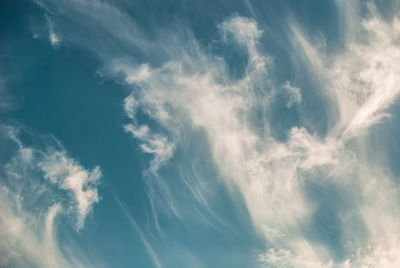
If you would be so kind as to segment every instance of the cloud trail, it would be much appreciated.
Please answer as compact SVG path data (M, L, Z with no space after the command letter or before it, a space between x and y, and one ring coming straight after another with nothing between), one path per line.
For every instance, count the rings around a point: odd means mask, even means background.
M48 32L49 32L48 36L50 42L53 48L55 48L59 47L61 40L60 36L56 32L54 28L53 24L47 15L46 18L48 26Z

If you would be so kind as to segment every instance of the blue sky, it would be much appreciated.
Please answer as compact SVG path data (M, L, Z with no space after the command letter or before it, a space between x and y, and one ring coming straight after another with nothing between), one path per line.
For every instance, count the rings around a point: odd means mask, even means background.
M0 2L0 267L352 267L400 267L400 195L399 191L400 77L400 3L396 1L190 1L66 0L5 0Z

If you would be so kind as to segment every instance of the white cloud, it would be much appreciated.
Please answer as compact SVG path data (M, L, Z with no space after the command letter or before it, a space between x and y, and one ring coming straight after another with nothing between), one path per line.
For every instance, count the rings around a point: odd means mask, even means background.
M135 112L137 108L136 106L138 106L138 102L135 99L133 95L130 95L124 99L124 110L126 114L130 119L134 119Z
M318 254L326 251L321 247L317 247L305 239L300 231L307 218L314 212L306 200L302 188L302 177L298 171L306 172L316 167L338 165L342 161L336 158L341 152L341 142L329 139L323 140L310 134L304 129L292 129L289 140L286 144L278 142L270 136L263 137L256 134L248 121L254 107L268 104L268 96L258 96L256 88L271 84L267 75L268 57L261 55L256 46L261 33L254 21L239 17L235 17L221 24L221 29L232 34L233 40L246 48L250 57L245 77L236 81L230 80L224 71L227 67L198 50L194 56L175 59L156 69L146 68L146 77L140 75L141 79L128 80L136 86L125 102L126 113L133 123L125 126L125 130L143 142L142 151L153 153L160 159L167 160L172 154L166 138L152 133L147 126L139 126L133 116L132 95L138 103L139 107L160 124L178 145L185 127L192 125L196 128L204 130L209 139L214 160L222 176L228 185L232 183L239 188L243 196L253 223L270 243L278 245L288 251L293 252L294 258L302 258L304 263L319 263L323 260ZM116 70L125 74L127 82L129 77L135 77L142 72L142 66L137 69L121 64ZM156 182L165 193L172 210L177 210L168 187L162 186L162 182ZM299 91L290 86L290 93L300 103ZM160 199L150 195L150 199ZM175 215L182 215L178 210Z
M49 34L49 38L51 45L55 48L59 46L60 41L61 41L59 37L54 31L50 30Z
M128 83L133 83L147 79L150 75L150 73L149 68L147 64L143 64L134 72L125 78Z
M136 222L134 218L132 217L128 211L122 204L120 200L116 197L117 204L118 204L125 216L128 220L129 222L138 234L148 253L152 260L152 261L156 268L161 268L162 266L156 253L149 242L148 239L143 232Z
M43 159L36 164L43 170L45 177L55 184L58 184L61 189L71 192L74 198L78 215L78 220L77 224L78 228L82 227L87 214L92 210L93 205L99 201L98 193L96 188L98 181L102 175L99 167L97 166L91 171L86 170L72 159L68 157L64 151L59 152L55 151L44 155Z
M297 104L301 103L302 99L300 88L292 86L288 81L284 84L283 88L287 93L289 97L289 99L286 105L289 109L291 107L295 104Z
M220 24L219 27L222 31L225 41L231 35L236 43L245 47L249 54L249 64L248 68L264 69L265 72L265 65L266 57L258 52L257 45L258 41L262 34L262 30L259 29L256 22L252 19L244 17L238 16L234 16Z
M66 191L71 197L71 203L77 215L77 229L83 228L84 221L87 215L92 209L94 204L99 201L97 187L99 180L102 175L99 167L97 166L91 171L85 169L74 160L68 156L66 151L62 147L58 148L52 148L50 147L45 150L24 146L17 136L17 129L8 126L9 138L18 145L18 150L13 157L5 166L5 170L9 177L13 177L20 180L18 182L23 184L31 175L38 174L44 177L52 184L56 185L60 189Z
M345 13L341 15L346 22L346 27L350 29L345 33L346 49L329 55L319 50L319 46L313 46L304 34L293 25L293 41L295 45L300 47L304 54L305 60L309 62L308 68L315 79L322 82L323 92L329 96L331 104L337 105L339 114L331 113L335 120L340 122L336 123L335 127L342 128L343 135L349 138L357 136L372 125L377 123L387 116L385 111L398 97L400 92L399 87L398 62L399 48L397 44L400 37L400 25L399 20L396 16L392 21L385 21L376 10L373 5L369 5L370 18L358 20L356 16ZM339 6L343 8L348 5L343 1L339 1Z
M245 45L250 54L249 67L245 77L237 81L230 81L226 73L220 71L220 63L200 52L193 58L184 57L182 62L176 61L170 62L157 69L149 69L147 79L142 79L134 84L140 87L132 92L141 108L161 124L178 144L182 129L174 128L191 124L195 127L204 130L210 140L212 154L221 174L228 184L233 183L241 190L254 223L271 243L277 242L300 254L305 245L295 246L299 238L292 238L294 242L280 239L284 236L299 236L300 222L311 213L304 199L297 173L298 169L310 169L316 166L332 164L338 161L332 157L335 153L335 143L325 144L317 138L308 134L304 129L294 129L288 145L282 144L269 137L263 138L253 132L248 120L252 106L257 104L254 88L269 82L266 75L267 57L262 56L257 49L259 31L254 21L236 17L222 24L224 29L233 32L235 41ZM160 137L154 142L154 136L147 126L138 126L135 122L124 128L137 138L146 141L146 147L142 146L142 150L165 156L166 140ZM135 70L131 68L125 68L126 77L131 77ZM128 117L132 118L132 110L129 104L126 110ZM250 67L257 61L256 68ZM248 35L245 29L252 29ZM198 65L198 57L203 64ZM124 103L131 103L130 99ZM236 32L242 33L236 36Z
M49 17L46 14L46 19L48 27L48 37L51 44L53 48L58 48L60 44L61 40L60 34L59 34L56 32L53 24Z
M89 263L76 245L71 246L69 240L59 241L56 234L60 217L70 217L76 213L76 226L79 230L83 226L85 218L99 198L97 193L96 184L101 175L99 168L95 168L91 171L86 170L69 157L63 148L59 148L59 142L51 138L45 138L46 142L36 146L26 146L18 137L19 129L8 126L1 126L3 143L14 147L11 157L5 164L0 183L0 266L33 267L88 267ZM32 137L37 134L25 133ZM65 190L65 196L60 192ZM51 147L51 143L57 147Z
M22 201L17 199L22 197L10 197L10 194L5 187L2 187L0 194L1 201L0 205L1 209L0 216L0 238L2 242L0 248L0 265L3 267L15 266L22 267L36 266L34 267L67 267L68 262L66 258L62 255L55 239L54 221L56 216L60 213L61 207L56 204L48 209L43 219L34 219L38 222L33 222L34 217L27 212L19 208L17 204ZM39 224L42 228L35 228L33 224ZM83 267L77 263L79 267Z
M263 258L265 262L284 268L287 263L296 267L333 267L332 257L326 245L314 243L306 238L302 230L314 212L314 204L310 203L304 191L304 181L312 180L312 173L321 168L328 171L325 176L332 177L335 182L344 187L357 183L361 187L366 183L355 178L351 181L344 181L344 177L354 173L355 165L360 171L366 167L346 145L349 137L357 138L360 133L381 117L382 113L397 95L396 85L395 64L387 54L390 50L376 50L379 61L388 60L388 67L381 67L367 56L374 52L374 43L368 44L354 45L357 49L349 48L343 57L320 54L319 47L313 47L299 30L295 30L295 36L305 51L303 59L310 62L311 72L320 76L315 79L327 88L328 100L332 106L338 101L340 116L340 120L324 138L311 134L304 128L293 128L290 132L287 142L280 142L269 136L260 136L254 132L247 118L251 116L251 109L260 105L257 93L254 89L264 84L272 85L267 75L268 57L261 55L257 48L257 44L260 33L254 21L237 17L222 23L221 29L233 34L233 40L246 47L250 57L245 77L237 81L230 80L225 72L212 73L220 64L204 54L196 55L193 59L183 58L181 63L176 59L158 69L150 70L148 78L136 83L142 90L133 92L142 107L174 136L180 137L179 129L173 128L188 119L195 127L203 129L209 138L214 160L227 183L235 183L242 193L254 225L259 229L269 244L277 248L278 255L269 250ZM291 97L289 106L295 103L301 103L302 99L299 89L288 84L285 88ZM356 107L350 113L339 101L354 102L350 107ZM355 99L348 98L344 92L348 90L358 90ZM332 59L339 66L330 71L329 65ZM138 136L143 136L145 131L139 128L134 130ZM339 84L344 81L357 81L354 85ZM358 248L347 248L350 257ZM342 221L343 228L354 223ZM354 63L359 70L346 68ZM379 80L385 81L388 85L376 84ZM349 263L356 263L359 259L349 259ZM202 59L202 65L197 64L197 57ZM348 239L358 239L348 233ZM383 227L390 221L377 224ZM252 67L255 61L261 67ZM331 77L336 71L341 73L337 76ZM268 99L266 95L264 105L268 105ZM375 222L371 217L363 220ZM336 265L346 265L346 263L336 263ZM376 91L382 87L384 92ZM367 95L363 101L362 93ZM380 248L378 243L373 248ZM391 42L387 42L388 46L392 46ZM385 187L380 193L387 191ZM367 80L360 83L359 79Z
M288 139L280 142L271 135L270 114L263 115L258 126L254 124L255 110L264 112L270 103L269 91L276 91L269 70L273 61L259 49L262 32L255 20L238 16L230 17L218 26L227 44L239 45L249 58L243 77L235 81L228 74L229 66L221 59L207 53L192 35L172 31L155 50L169 60L155 66L122 60L109 53L98 52L106 65L103 75L115 78L132 90L124 102L124 111L131 122L123 128L141 142L143 152L153 154L152 171L156 170L172 157L175 149L189 149L185 139L188 132L197 131L204 133L208 140L213 161L226 185L236 187L243 198L252 222L270 249L258 256L265 265L304 267L393 266L399 261L398 224L397 187L390 182L394 175L384 172L386 167L375 162L365 152L366 141L363 134L387 115L387 110L399 96L399 23L397 17L390 21L383 19L371 5L366 19L357 11L359 7L338 1L344 27L343 38L344 46L332 52L326 48L326 43L321 37L307 36L292 19L287 33L293 47L287 52L299 66L298 72L306 76L323 102L328 121L326 133L313 133L308 125L287 129ZM344 254L343 260L335 261L335 254L326 241L310 238L305 233L320 204L310 199L306 191L307 182L317 182L324 185L326 181L340 192L336 206L341 208L340 201L345 203L343 210L334 215L339 221ZM135 22L117 9L104 3L89 4L83 1L71 8L76 11L83 6L81 13L89 16L104 27L104 31L126 45L133 45L147 53L153 48L140 32ZM168 208L180 220L185 220L176 194L172 189L176 182L164 181L156 172L152 172L153 180L147 180L154 219ZM283 86L290 97L287 107L298 103L300 112L306 96L290 83ZM190 190L210 212L207 188L198 187L199 183ZM138 109L157 123L157 131L148 125L140 124L135 116ZM88 174L75 180L80 185L92 176ZM193 180L204 180L201 176L193 175ZM306 115L300 113L303 122L308 122ZM80 187L68 187L73 191L79 191ZM99 12L90 13L94 5ZM85 45L89 50L96 46ZM120 19L111 21L113 15ZM186 174L194 171L188 168ZM114 34L111 29L119 29Z
M143 142L140 146L143 152L154 155L154 159L152 160L151 169L152 172L156 172L159 167L166 161L172 157L174 149L174 145L172 142L168 141L167 137L157 134L152 133L146 125L140 126L133 124L128 124L124 126L124 130L130 133L134 137L138 139Z

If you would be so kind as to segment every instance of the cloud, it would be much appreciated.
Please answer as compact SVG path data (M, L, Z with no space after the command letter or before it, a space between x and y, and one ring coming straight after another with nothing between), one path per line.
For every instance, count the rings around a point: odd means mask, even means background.
M324 138L311 134L304 128L292 128L287 141L282 143L267 135L261 136L255 132L249 120L255 107L261 108L256 89L263 85L274 85L267 73L270 61L260 53L257 47L261 32L253 20L234 16L221 24L224 33L232 34L233 41L246 48L249 54L249 60L245 76L238 80L231 80L223 70L227 67L220 68L220 62L200 51L191 58L174 59L160 68L154 69L148 68L147 77L134 84L142 89L133 91L139 104L173 136L180 137L179 130L174 128L178 122L184 122L204 131L209 139L212 155L222 178L238 187L244 199L253 223L272 247L263 258L266 263L284 267L288 264L298 267L330 267L334 264L333 250L324 242L316 243L308 239L303 229L310 224L309 219L318 212L304 190L307 183L313 180L314 174L320 172L340 187L355 184L351 189L364 188L372 179L369 175L363 180L357 174L351 182L343 179L367 168L354 151L347 146L348 139L357 137L384 116L384 112L397 96L396 68L388 51L397 51L390 36L383 34L377 38L375 32L394 32L381 27L396 27L379 20L365 29L373 38L366 43L360 44L355 41L343 55L321 54L320 47L314 47L298 29L294 36L304 51L303 60L311 63L310 73L315 74L317 82L324 86L327 93L326 99L333 107L337 105L338 114L330 114L336 123ZM372 231L376 226L358 236L345 231L359 219L367 224L377 221L362 214L353 216L352 221L341 221L341 229L349 240L376 239ZM366 254L357 258L351 257L362 245L348 248L343 262L337 261L336 265L366 263ZM288 84L284 87L290 95L290 107L294 102L301 104L300 90ZM374 198L352 193L359 200L371 200ZM387 192L389 188L376 189L375 195ZM373 242L373 250L383 248L380 243ZM382 227L390 225L392 220L376 224ZM268 96L264 96L266 105L269 101ZM264 129L271 127L265 122ZM201 59L202 64L197 64L197 59ZM389 209L388 216L394 212ZM141 73L140 68L135 73Z
M309 201L304 189L307 182L312 181L315 173L323 172L323 176L332 177L343 185L347 185L342 178L354 173L354 164L363 170L364 166L346 145L349 129L353 129L352 138L358 137L360 130L370 126L370 113L360 119L356 119L364 114L362 105L355 111L353 119L344 119L350 114L343 110L339 104L339 113L347 115L341 117L335 128L324 137L311 134L304 128L292 128L287 141L282 143L267 134L261 137L254 129L249 120L254 109L261 109L269 103L268 95L258 95L257 87L274 84L267 72L270 61L258 51L258 43L261 33L254 20L238 17L234 17L222 23L220 27L224 34L232 34L232 40L246 49L249 56L248 66L244 77L238 80L233 80L223 71L228 68L218 60L197 49L191 54L195 46L183 49L191 57L173 58L169 62L158 68L145 67L145 76L143 64L137 68L120 65L118 71L124 73L127 82L136 86L129 97L133 95L137 105L163 127L177 146L185 146L179 143L183 129L190 125L205 132L210 142L210 149L221 176L228 185L232 183L240 189L254 225L272 247L262 258L265 262L279 266L284 266L288 263L297 267L314 267L331 266L333 262L330 248L326 243L318 244L308 240L303 230L309 224L308 220L316 213L314 205ZM325 65L330 59L330 55L320 55L319 47L313 47L299 30L295 30L295 38L305 51L303 60L309 61L313 68L309 71L320 76L316 80L326 85L334 106L336 100L343 97L343 91L332 91L332 87L339 89L335 84L341 79L329 77L332 73ZM159 137L153 144L154 138L147 126L128 125L127 129L138 139L146 139L152 146L141 148L145 151L161 155L165 152L166 139ZM289 106L302 100L299 89L286 83L285 89L290 96ZM160 187L168 192L165 197L171 202L170 210L177 210L176 215L182 217L168 187ZM388 101L384 100L377 109L367 103L368 111L372 109L377 112L383 109ZM357 75L353 70L348 70L340 76ZM347 124L347 128L342 128L342 134L337 135L337 130L342 124ZM344 57L360 57L357 50ZM133 111L128 104L127 115L132 119ZM349 247L349 256L358 249ZM264 122L264 130L269 128L268 122ZM362 126L356 126L353 120L359 121ZM333 60L339 63L339 56L334 56ZM336 70L347 70L343 65ZM129 79L129 77L140 77L140 79ZM357 259L351 259L350 263L355 263ZM348 224L343 222L343 229ZM131 103L129 98L125 103ZM391 99L391 95L384 94ZM265 102L260 101L263 97Z
M271 244L277 243L294 251L298 254L309 254L301 248L312 246L303 240L299 231L303 220L313 213L309 208L302 191L298 169L308 170L317 166L332 165L338 162L334 157L338 145L334 142L326 144L317 137L311 135L304 129L293 129L288 144L282 144L270 137L264 138L257 135L248 122L253 107L260 104L253 99L257 98L255 89L270 82L265 74L268 60L257 51L257 44L260 33L254 21L238 17L223 22L221 27L234 35L233 41L245 46L250 56L245 76L237 81L232 80L223 72L226 68L220 68L220 62L198 50L192 58L175 59L156 69L148 67L146 77L135 82L136 88L124 103L129 104L133 95L139 107L160 124L175 141L177 145L186 146L178 142L182 129L191 125L205 132L209 140L213 157L221 175L228 185L232 183L240 189L254 224ZM147 126L128 125L127 129L138 139L154 140ZM122 70L126 77L133 77L136 72L140 74L142 69L125 68L122 64L118 70ZM164 152L163 142L159 142L160 146L156 146L148 152ZM172 204L170 209L180 209L172 199L170 191L166 196ZM128 105L127 114L132 119L132 106ZM291 237L291 240L282 240L282 237ZM316 255L306 256L316 260ZM299 247L296 241L302 241ZM170 188L159 186L164 190ZM198 65L198 58L202 64ZM159 199L151 196L151 199ZM267 104L269 99L265 98ZM182 214L177 212L177 216Z
M182 222L189 221L191 215L198 217L200 224L206 225L208 220L218 222L212 215L217 211L210 187L202 187L202 183L217 184L207 178L205 168L197 174L192 166L181 166L176 179L164 178L163 173L176 171L178 165L165 165L172 159L185 164L197 161L199 156L191 145L202 140L193 138L194 133L203 133L208 152L204 158L216 168L218 177L230 191L233 200L242 200L254 229L264 241L267 249L258 255L259 265L282 267L304 267L395 266L400 258L398 251L398 188L393 182L394 177L379 160L367 154L369 131L388 116L388 110L399 96L399 23L397 17L385 20L373 5L366 5L367 15L357 11L361 8L355 4L348 10L345 1L338 1L340 20L345 26L342 35L343 45L329 50L323 37L309 36L294 19L288 20L287 35L289 48L285 48L297 72L306 78L309 88L294 79L282 86L289 97L285 109L295 104L301 118L299 125L286 128L287 140L281 141L272 136L269 109L278 85L282 85L270 70L275 67L271 57L261 50L263 31L254 19L235 15L227 18L217 26L226 46L238 47L249 58L241 78L231 78L226 60L206 50L194 35L184 31L168 31L160 36L160 44L148 40L134 20L117 8L102 2L62 1L59 7L90 18L89 28L101 25L104 37L116 37L121 48L133 46L141 51L148 62L135 59L135 54L130 49L124 57L101 46L100 52L84 36L76 36L76 43L99 55L105 64L99 74L116 80L131 91L122 103L128 122L123 129L137 139L143 152L153 155L149 171L145 175L152 212L160 235L166 237L158 218L167 215L166 221L173 217ZM79 168L63 172L72 178L63 189L73 192L78 202L83 197L82 211L90 210L90 204L98 201L91 192L83 192L83 184L95 182L99 176L96 170L82 175ZM317 127L312 119L320 113L326 114L326 131L313 132ZM325 234L331 231L338 238L336 246ZM320 102L322 111L306 105L313 102ZM154 60L153 51L164 60ZM221 227L230 225L222 220ZM185 196L184 190L189 191L189 197ZM94 7L98 12L88 12ZM157 263L162 263L162 258L157 258ZM27 150L23 157L30 157ZM335 197L327 201L329 194Z
M1 207L2 211L0 215L0 225L2 230L0 233L2 244L0 248L1 266L6 267L12 266L27 267L31 266L38 267L66 267L68 262L61 253L55 241L55 230L53 229L55 216L60 212L60 207L57 205L50 207L44 218L40 223L44 228L36 230L32 227L33 222L29 214L20 210L16 207L12 207L12 204L18 204L19 200L15 200L9 199L10 193L2 186L1 193Z
M59 34L55 32L54 26L52 22L48 16L46 14L46 19L48 27L48 37L51 44L53 48L58 48L60 44L61 40L61 38Z
M220 24L219 27L221 29L223 36L226 41L231 35L237 44L243 46L247 49L249 56L249 63L248 68L264 69L266 60L266 57L262 55L258 52L257 45L258 41L262 34L262 30L258 28L257 23L253 19L244 17L236 16L232 16L232 17Z
M147 125L137 126L134 124L128 124L124 126L124 130L130 133L134 137L143 142L140 146L143 152L154 155L154 158L151 165L151 170L154 172L159 168L161 164L168 160L172 157L174 148L174 144L168 141L166 137L161 135L152 133Z
M129 222L135 230L138 233L140 238L146 249L152 260L152 261L156 268L161 268L162 266L157 255L149 242L147 238L135 220L130 214L126 208L116 196L115 195L115 199L120 208Z
M30 135L34 140L39 138L31 132L9 126L1 126L2 142L7 145L6 149L12 153L8 161L3 167L1 174L0 196L1 202L0 223L1 229L0 234L1 244L0 248L1 266L36 267L88 267L89 263L76 245L71 245L69 239L60 242L57 237L59 222L59 218L75 219L77 229L82 228L86 217L94 205L99 199L95 186L101 175L99 168L95 168L91 171L86 170L67 155L66 151L60 146L58 141L46 136L44 146L36 143L37 147L24 145L17 135L22 131L26 135ZM76 218L71 216L76 213ZM64 191L64 195L59 191Z
M102 175L99 167L97 166L91 171L86 170L72 159L67 156L65 152L57 152L57 151L43 156L45 157L36 165L44 172L44 177L50 180L54 184L58 184L61 189L71 192L75 200L76 208L78 215L78 220L77 224L78 228L82 227L87 214L92 210L93 205L99 201L98 193L96 186L99 180Z
M99 167L97 166L91 171L86 170L67 155L66 151L62 147L58 149L49 148L44 151L29 147L25 147L16 135L16 130L11 128L9 136L19 147L17 152L11 160L5 165L5 170L8 175L18 178L29 177L29 172L40 172L42 176L61 189L69 193L73 199L74 208L77 214L77 225L78 229L82 228L85 219L87 215L91 210L94 204L99 201L97 190L98 181L102 175Z
M308 68L313 76L321 82L324 90L331 99L331 103L336 105L340 114L332 113L332 116L338 116L336 127L345 128L342 133L348 138L357 136L362 132L380 121L388 115L384 111L399 97L397 68L398 42L400 29L398 18L394 17L392 21L385 21L370 2L367 6L370 18L362 18L361 22L351 15L346 13L342 14L348 32L343 33L345 37L346 49L333 54L327 54L319 50L318 46L313 46L305 35L295 25L291 26L294 33L293 42L300 47L303 52L306 61L311 63ZM339 7L344 9L347 4L343 1L339 1Z
M295 104L297 104L301 103L302 99L301 95L300 88L295 87L290 84L291 83L287 81L284 85L283 88L287 93L289 97L289 99L286 105L287 109L288 108L292 107Z

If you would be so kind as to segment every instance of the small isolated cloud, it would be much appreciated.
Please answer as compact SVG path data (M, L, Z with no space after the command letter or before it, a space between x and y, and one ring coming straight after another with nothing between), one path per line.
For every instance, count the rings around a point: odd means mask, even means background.
M59 36L52 30L49 30L49 38L51 45L55 48L57 48L58 47L61 40Z
M59 33L57 33L52 22L50 18L46 15L46 19L48 28L48 36L50 43L51 44L53 48L58 48L60 44L61 40L61 37Z

